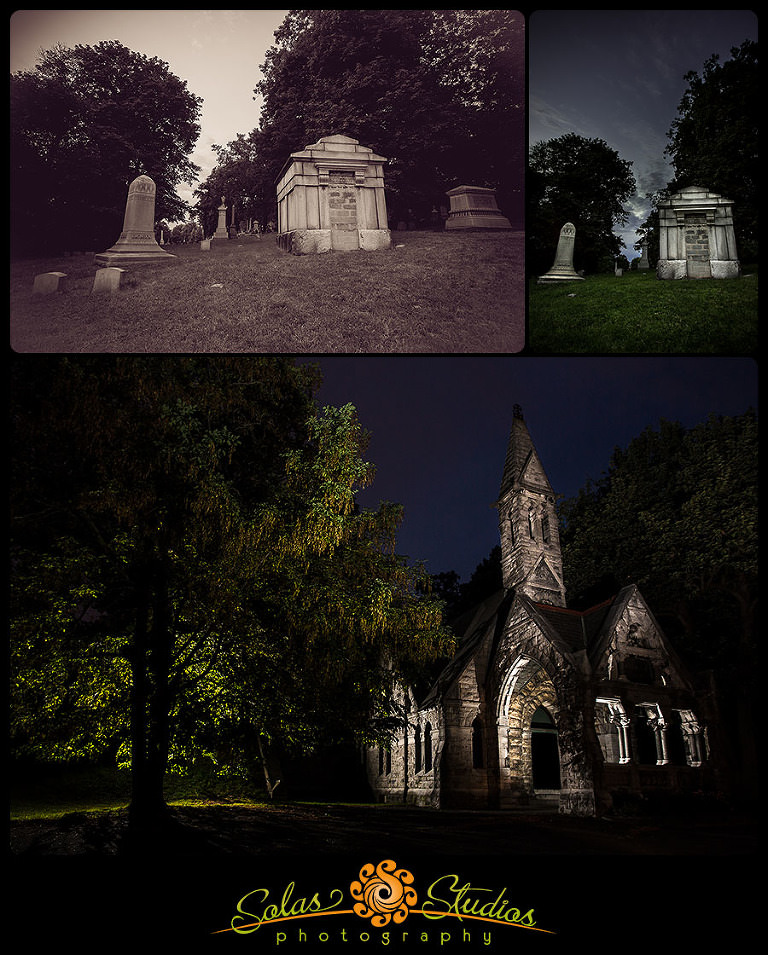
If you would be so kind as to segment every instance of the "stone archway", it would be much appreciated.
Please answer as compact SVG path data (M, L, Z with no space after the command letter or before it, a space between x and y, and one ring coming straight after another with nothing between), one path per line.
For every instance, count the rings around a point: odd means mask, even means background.
M499 698L497 717L499 752L499 807L508 808L529 803L536 795L539 771L544 772L548 781L553 781L557 773L558 785L537 788L552 790L559 789L559 774L553 766L553 754L557 747L556 723L559 710L555 686L542 666L534 659L521 656L506 674ZM546 733L551 739L542 743L534 739L544 727L534 726L534 715L539 720L543 709L549 720ZM559 768L559 754L556 758Z

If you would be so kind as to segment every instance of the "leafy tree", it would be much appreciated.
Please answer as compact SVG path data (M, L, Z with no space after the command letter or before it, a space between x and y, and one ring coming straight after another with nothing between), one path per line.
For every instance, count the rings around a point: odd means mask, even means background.
M678 115L668 132L669 142L665 152L671 159L676 174L668 190L673 193L685 186L700 185L734 200L734 223L740 255L757 258L757 223L760 176L758 162L758 118L762 107L759 78L757 42L746 40L739 47L731 49L731 59L721 64L717 53L706 60L701 75L692 71L684 75L688 85L678 108Z
M635 181L631 171L631 163L623 159L601 139L586 139L570 132L556 139L534 143L529 152L529 169L527 183L527 205L528 263L532 274L540 274L551 268L562 225L570 220L575 226L574 268L593 272L610 270L623 245L622 240L612 231L615 224L624 224L628 217L623 204L635 191Z
M38 757L67 759L113 755L132 766L132 821L141 828L164 820L163 779L169 760L183 766L204 756L220 765L251 759L261 740L306 745L342 732L365 734L394 677L445 647L439 603L416 592L420 571L409 567L392 551L399 509L384 505L376 512L356 512L354 492L373 472L361 455L366 440L351 407L317 412L311 397L318 378L312 369L279 359L92 359L16 363L13 382L14 468L13 496L12 737L16 751Z
M188 158L200 133L199 116L202 100L187 90L185 82L173 75L163 61L136 53L114 40L91 46L77 45L72 49L59 45L44 53L34 70L11 75L11 113L12 247L17 253L45 250L61 251L103 247L114 242L120 232L129 183L140 174L150 175L156 185L156 217L180 220L187 208L174 192L180 182L192 182L199 170Z
M204 182L199 185L195 191L198 212L208 236L215 231L218 221L218 209L223 195L228 206L235 205L238 211L238 216L247 219L254 218L258 220L263 230L270 219L276 219L275 183L271 168L265 163L262 150L264 137L259 130L253 130L248 136L238 135L236 139L225 146L214 146L219 163Z

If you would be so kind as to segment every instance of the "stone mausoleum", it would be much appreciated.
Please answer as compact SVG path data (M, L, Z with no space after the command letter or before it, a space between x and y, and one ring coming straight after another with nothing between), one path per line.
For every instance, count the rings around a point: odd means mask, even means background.
M384 190L383 168L387 160L356 140L342 135L325 137L289 157L277 180L278 243L283 249L298 254L332 251L371 250L388 249L391 244Z
M659 204L659 259L657 263L657 278L664 279L737 278L740 273L734 230L732 201L698 186L689 186Z
M713 774L705 706L709 697L700 694L634 583L586 612L567 608L554 493L519 408L515 408L497 507L501 540L503 588L454 623L458 643L455 655L422 699L409 687L396 688L397 709L406 716L389 747L370 748L365 755L368 780L379 800L445 808L508 809L549 805L564 813L594 815L609 810L621 797L695 791L711 786Z

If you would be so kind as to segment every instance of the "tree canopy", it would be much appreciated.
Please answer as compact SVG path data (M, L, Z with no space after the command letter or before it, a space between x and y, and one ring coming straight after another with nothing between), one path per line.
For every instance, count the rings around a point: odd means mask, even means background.
M636 582L678 651L693 670L715 672L724 721L731 726L734 751L741 750L741 766L754 769L750 727L757 695L755 676L757 644L757 469L758 423L754 410L735 417L713 417L689 430L674 422L662 421L658 430L648 428L625 448L615 450L606 473L561 506L563 561L569 604L581 609L613 595L621 586Z
M120 233L129 183L141 173L150 176L156 184L156 218L182 218L186 207L174 191L180 182L192 182L200 169L188 158L200 134L199 118L202 100L186 89L186 82L173 75L163 61L136 53L116 41L104 41L93 46L77 45L72 49L59 45L45 52L34 70L11 75L11 239L13 252L97 250L114 242Z
M758 162L758 121L761 105L757 42L748 40L731 50L731 59L720 63L717 53L708 58L700 74L690 70L683 78L689 83L678 107L678 115L668 132L669 144L664 152L672 161L676 178L667 187L670 194L686 186L699 185L734 200L734 227L741 256L757 257L757 223L760 176Z
M272 358L100 358L15 363L13 383L11 736L14 755L40 759L114 759L131 766L137 819L163 817L163 777L168 765L187 768L199 760L230 769L258 764L257 752L275 746L307 749L329 740L373 738L393 680L447 649L449 637L441 625L441 604L417 587L425 575L394 552L400 508L383 503L377 511L358 511L354 493L372 479L373 469L362 456L368 441L352 407L317 409L312 398L318 374L310 367Z
M267 197L274 202L274 181L290 154L327 135L349 135L389 159L385 177L391 216L427 217L432 206L445 202L444 191L462 182L497 187L500 204L514 218L521 216L522 155L524 103L524 37L522 16L511 11L316 10L290 12L277 32L262 69L264 77L253 92L264 99L259 129L242 135L219 151L219 166L198 192L202 212L219 202L221 183L229 181L227 196L242 202L250 214L257 214Z
M555 139L536 143L529 150L529 172L527 180L527 263L532 275L548 271L553 262L560 231L565 222L571 221L576 229L573 267L591 272L605 271L611 268L624 243L613 231L614 225L628 221L624 205L635 189L635 181L631 171L631 163L620 158L619 154L601 139L585 139L572 132Z

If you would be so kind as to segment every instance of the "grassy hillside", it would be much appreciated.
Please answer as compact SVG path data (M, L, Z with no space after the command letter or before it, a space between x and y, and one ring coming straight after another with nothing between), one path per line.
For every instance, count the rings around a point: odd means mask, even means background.
M298 257L279 250L273 238L244 237L213 242L211 251L203 252L198 244L172 247L175 260L130 267L123 288L114 294L91 294L95 270L91 255L13 262L11 269L11 346L18 352L163 352L410 353L517 352L524 345L524 234L515 232L471 233L393 232L393 248L387 251L332 253ZM47 296L31 294L35 274L58 270L68 275L66 291Z
M740 279L659 281L654 272L625 272L624 276L604 275L589 276L585 280L541 285L532 279L529 290L529 346L536 353L623 353L750 354L757 348L758 296L757 268L744 267Z

